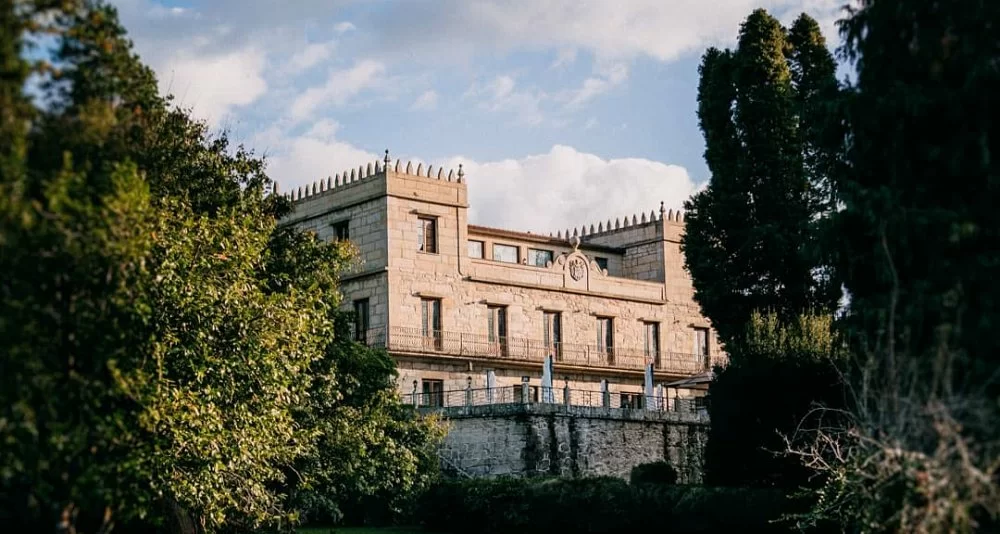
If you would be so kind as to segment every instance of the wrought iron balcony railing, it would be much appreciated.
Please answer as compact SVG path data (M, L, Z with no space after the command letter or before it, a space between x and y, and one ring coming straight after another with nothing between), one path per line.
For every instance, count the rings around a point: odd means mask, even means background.
M646 395L642 393L605 392L599 391L571 389L567 387L546 387L531 385L502 386L501 387L409 393L402 395L402 401L407 404L422 408L450 408L472 406L515 404L554 404L570 406L599 407L615 409L625 409L688 413L701 413L707 410L706 398L682 398L665 395Z
M564 343L546 343L542 341L516 337L492 337L485 335L465 332L435 331L425 332L418 328L392 327L387 330L383 328L368 330L360 342L397 352L482 357L519 361L543 362L546 355L553 355L556 363L586 367L643 370L648 363L653 363L656 370L685 375L693 375L710 369L712 365L724 362L719 358L708 358L703 355L613 347L593 345Z

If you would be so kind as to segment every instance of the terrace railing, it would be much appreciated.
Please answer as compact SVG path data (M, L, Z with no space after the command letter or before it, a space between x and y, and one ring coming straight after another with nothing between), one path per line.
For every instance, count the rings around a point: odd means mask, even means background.
M704 399L698 399L616 392L573 389L566 387L552 387L516 385L490 388L469 388L461 390L449 390L423 393L419 392L402 395L402 402L421 408L449 408L473 406L516 404L553 404L571 406L599 407L617 409L646 410L666 412L697 413L703 412L707 409Z
M556 363L586 367L643 370L647 363L653 363L656 370L685 375L693 375L709 369L711 365L722 362L719 358L708 359L703 355L669 352L653 352L640 348L604 347L595 345L564 343L546 343L542 341L517 337L496 337L468 332L436 331L425 332L418 328L393 327L366 331L361 342L396 352L482 357L523 361L542 362L547 355L554 355Z

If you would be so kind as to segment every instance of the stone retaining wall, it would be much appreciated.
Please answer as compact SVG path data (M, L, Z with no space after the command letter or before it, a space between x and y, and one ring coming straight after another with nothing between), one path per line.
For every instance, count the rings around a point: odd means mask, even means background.
M440 451L443 469L472 477L515 476L611 476L627 478L633 466L665 459L678 470L680 483L698 483L702 481L704 448L708 431L708 418L702 414L615 409L547 404L505 404L448 408L440 411L449 424L449 431Z

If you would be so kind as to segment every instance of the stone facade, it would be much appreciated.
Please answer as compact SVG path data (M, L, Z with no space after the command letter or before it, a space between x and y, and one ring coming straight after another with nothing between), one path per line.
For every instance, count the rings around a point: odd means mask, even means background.
M704 416L688 413L637 411L542 404L504 404L445 409L449 431L440 451L443 469L466 477L520 476L611 476L627 478L635 465L663 460L667 461L678 471L678 482L695 484L702 482L704 445L707 439L708 423Z
M446 391L487 388L520 387L525 376L533 387L541 386L543 359L553 356L553 379L575 390L598 391L604 383L613 394L642 394L647 364L652 363L653 382L659 386L704 373L711 363L723 357L709 322L700 314L679 246L684 217L660 206L659 211L606 220L552 236L469 225L467 184L461 166L457 172L379 161L291 193L295 211L282 222L313 231L326 240L344 236L358 246L358 263L341 279L345 309L362 310L358 332L366 342L384 345L398 362L400 393L419 394L420 405L440 403ZM702 396L702 389L673 389L672 397Z

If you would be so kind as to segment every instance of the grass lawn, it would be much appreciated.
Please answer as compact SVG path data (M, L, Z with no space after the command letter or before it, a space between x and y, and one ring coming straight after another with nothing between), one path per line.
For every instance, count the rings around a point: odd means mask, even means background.
M325 527L310 527L297 530L299 534L424 534L424 531L416 527L384 527L380 528L360 527L345 527L341 528Z

